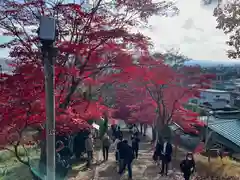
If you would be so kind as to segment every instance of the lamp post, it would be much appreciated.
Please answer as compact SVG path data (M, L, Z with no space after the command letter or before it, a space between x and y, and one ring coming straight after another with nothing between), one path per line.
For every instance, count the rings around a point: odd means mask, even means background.
M210 116L214 115L213 114L213 111L209 111L207 115L206 128L205 134L206 132L205 137L205 149L207 149L208 136L208 132L209 120Z
M47 170L47 175L46 180L55 180L55 109L54 86L54 59L53 57L54 49L53 45L57 36L56 25L56 20L45 16L41 16L43 17L40 17L40 26L38 30L38 33L42 46L43 61L44 67L45 82L46 104L46 152L47 164L46 162Z

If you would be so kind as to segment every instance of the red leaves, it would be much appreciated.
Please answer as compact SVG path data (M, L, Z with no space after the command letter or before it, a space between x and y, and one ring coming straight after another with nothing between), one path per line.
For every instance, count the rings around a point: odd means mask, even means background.
M34 126L35 127L41 127L44 123L46 118L45 115L45 102L44 79L42 68L41 68L35 64L24 64L20 66L17 66L16 73L12 75L5 75L1 82L0 91L0 109L1 119L0 124L3 130L1 132L5 136L9 135L13 132L15 134L28 127ZM74 96L75 103L70 104L70 107L66 109L61 109L60 105L63 101L58 97L66 97L68 91L59 89L57 88L67 88L62 86L62 80L60 77L57 82L55 91L56 95L56 127L57 133L71 133L76 132L80 129L90 128L87 122L90 119L98 119L102 116L104 112L108 111L108 108L97 102L90 102L81 98L81 96ZM58 76L60 72L67 72L72 75L74 74L71 69L65 69L63 68L55 75ZM17 138L10 140L5 138L5 141L0 143L11 143L18 140ZM87 78L84 83L89 83ZM70 82L68 82L68 87Z
M15 133L29 126L35 126L40 127L44 124L46 119L45 110L45 98L44 75L42 63L42 54L39 48L37 34L34 33L39 22L36 12L49 16L53 11L58 22L59 38L57 44L58 52L56 55L55 73L56 121L57 133L68 133L79 130L81 128L89 128L86 120L93 119L98 119L106 112L112 111L103 105L101 101L95 101L82 98L82 94L81 90L89 86L96 86L103 83L112 83L117 81L118 84L125 83L130 86L122 89L128 89L130 94L125 94L117 99L118 103L125 103L127 108L131 108L131 119L137 119L141 117L142 121L152 123L157 102L153 100L145 86L149 87L155 97L157 90L153 87L171 83L176 76L175 72L170 68L159 61L154 61L150 56L148 50L150 43L148 38L139 33L130 33L128 30L139 24L139 17L145 20L148 17L161 11L165 11L168 7L169 3L154 3L150 0L142 1L119 1L115 4L107 3L94 7L86 12L83 6L74 3L58 4L51 3L50 6L47 1L37 0L22 3L17 1L4 3L0 13L0 17L9 17L0 21L0 25L5 33L12 36L15 39L1 46L10 49L9 57L11 58L14 69L13 75L5 76L1 82L0 91L0 107L1 119L0 124L3 129L7 129L3 133ZM177 98L176 87L169 91L164 90L165 101L169 102L167 108L173 102L171 97ZM143 57L139 57L139 64L136 65L135 52L140 52ZM176 108L180 105L176 103ZM124 9L119 10L122 6Z
M117 106L120 114L125 114L127 118L127 121L134 121L152 124L156 118L162 125L170 123L173 121L178 121L189 131L193 131L196 133L194 129L191 125L192 123L199 124L197 118L198 114L183 109L182 105L188 102L189 99L199 95L199 87L206 86L212 81L207 81L205 77L212 77L207 75L203 76L199 75L199 68L185 68L186 71L181 70L180 73L159 61L154 60L145 56L140 59L141 66L130 66L124 69L123 76L128 77L128 81L125 81L124 86L120 87L117 87L118 92L118 96L117 102L119 103ZM193 87L192 83L196 83ZM126 113L123 113L123 109Z

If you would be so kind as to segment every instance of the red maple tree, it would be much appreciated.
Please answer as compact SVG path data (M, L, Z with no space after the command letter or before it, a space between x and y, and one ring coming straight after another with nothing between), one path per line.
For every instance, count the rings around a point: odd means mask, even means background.
M0 16L0 27L3 34L13 38L9 42L1 45L1 48L9 48L10 50L8 61L13 70L12 74L3 74L1 77L0 100L2 145L13 144L15 147L15 151L17 158L17 150L23 131L30 126L33 127L44 127L45 119L45 104L44 81L41 52L38 38L36 32L39 22L39 15L53 16L57 19L57 23L59 35L56 44L57 51L55 55L55 87L56 109L56 117L57 133L71 132L88 127L87 120L101 117L102 113L109 110L100 100L93 101L85 96L83 92L78 92L86 86L98 86L111 80L116 73L134 65L133 60L134 51L138 51L148 55L148 47L150 43L148 38L139 33L130 33L130 29L139 25L146 24L148 18L154 14L163 15L167 15L168 10L177 12L176 7L170 2L165 2L155 3L151 0L139 1L123 1L119 0L112 2L101 0L97 0L90 4L81 4L69 3L63 4L59 1L50 1L36 0L24 2L7 0L1 5ZM29 162L24 162L19 158L17 159L29 166ZM130 53L129 47L134 50Z
M130 109L131 114L129 118L130 122L134 123L146 123L152 125L152 124L160 130L167 125L173 122L177 122L182 125L185 130L189 132L194 130L191 124L199 124L197 117L199 115L183 108L183 105L188 102L190 98L197 97L199 96L199 89L205 88L209 88L211 84L211 79L215 76L207 74L202 74L199 67L182 67L177 69L165 64L161 59L156 59L154 60L149 57L139 57L139 64L141 65L125 69L125 76L129 78L128 82L126 82L124 86L119 86L118 89L119 94L118 97L118 101ZM136 76L129 76L129 74L134 71Z

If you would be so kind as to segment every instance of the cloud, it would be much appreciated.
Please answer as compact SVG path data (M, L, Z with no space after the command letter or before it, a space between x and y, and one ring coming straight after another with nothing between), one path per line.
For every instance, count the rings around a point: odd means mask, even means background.
M228 47L225 43L228 37L220 30L216 30L216 21L214 16L213 18L213 10L216 5L215 3L211 5L207 6L202 5L200 0L178 0L177 5L180 10L179 16L173 17L169 17L165 18L156 16L151 18L149 22L152 27L150 30L140 30L145 34L152 38L155 45L155 50L162 50L168 48L174 47L179 48L182 53L187 56L193 59L212 60L227 60L226 49L227 51Z
M182 53L190 58L194 59L209 60L227 60L226 49L227 51L228 47L225 43L227 36L220 30L216 30L216 21L213 15L213 10L216 5L217 4L213 4L208 6L204 6L201 4L201 0L177 0L177 5L180 10L179 16L173 17L166 17L168 18L153 16L149 21L150 29L138 29L143 33L151 38L155 45L155 50L158 51L166 50L174 48L179 48ZM0 57L6 57L9 51L0 50ZM0 36L0 43L2 39Z

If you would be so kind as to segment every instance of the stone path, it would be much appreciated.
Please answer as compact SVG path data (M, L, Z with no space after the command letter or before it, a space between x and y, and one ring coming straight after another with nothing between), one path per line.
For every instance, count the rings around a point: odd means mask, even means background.
M169 176L167 177L163 177L158 174L159 170L160 172L160 167L157 166L153 163L152 158L153 151L151 151L152 147L152 146L147 138L142 137L140 145L140 148L139 157L136 161L135 159L132 166L133 172L133 179L136 180L182 180L180 173L176 169L175 171L172 167L169 168L174 170L169 170ZM128 179L127 172L121 177L118 175L117 170L117 165L115 161L115 157L113 152L112 151L109 155L109 160L99 165L95 164L94 163L91 169L86 171L81 171L77 170L76 174L69 178L69 180L126 180ZM125 138L129 138L129 134L125 132L124 134ZM178 164L178 162L175 163ZM173 163L174 165L174 160Z
M133 179L140 180L166 180L171 178L174 179L174 175L170 172L168 177L161 177L158 173L161 169L153 163L152 158L152 153L141 150L143 151L140 152L139 159L133 161ZM94 180L110 180L117 179L126 180L128 179L127 172L121 177L117 174L117 169L116 164L114 161L113 157L111 156L110 161L103 164L98 167L96 173L95 171L95 176Z

